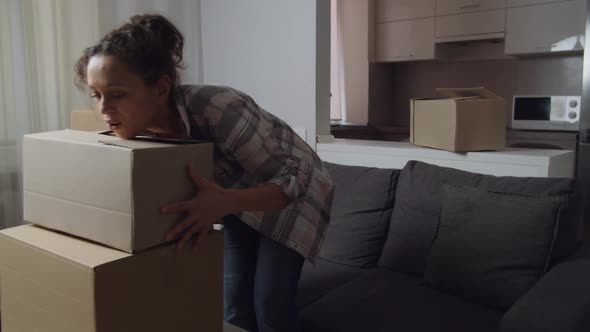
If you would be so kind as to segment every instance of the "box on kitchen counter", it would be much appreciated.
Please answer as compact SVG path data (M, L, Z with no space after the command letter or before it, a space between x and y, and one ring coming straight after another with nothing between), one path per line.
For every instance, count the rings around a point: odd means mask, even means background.
M410 141L416 145L458 152L493 150L500 150L505 147L506 125L505 119L504 100L489 90L479 87L480 88L440 89L435 90L444 97L437 99L411 99Z

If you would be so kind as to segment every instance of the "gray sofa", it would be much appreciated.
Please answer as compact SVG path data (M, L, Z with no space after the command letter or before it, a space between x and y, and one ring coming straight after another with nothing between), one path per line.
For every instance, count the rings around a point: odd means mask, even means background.
M305 331L454 331L531 331L590 331L590 256L582 245L578 204L574 181L567 179L499 177L477 174L411 161L401 170L346 166L327 163L336 185L331 224L315 266L305 263L299 287L298 306Z

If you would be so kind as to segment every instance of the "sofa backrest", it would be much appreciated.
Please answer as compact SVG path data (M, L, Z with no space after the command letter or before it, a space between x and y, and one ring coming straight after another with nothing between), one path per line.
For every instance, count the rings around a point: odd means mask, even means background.
M363 267L371 267L376 265L386 239L395 197L395 190L400 170L372 168L359 166L348 166L324 162L330 173L335 183L335 190L331 213L331 220L322 246L319 253L319 258L348 266Z
M554 198L568 203L558 213L559 224L550 259L551 264L571 254L578 244L579 234L579 219L574 179L565 178L545 178L499 177L472 173L411 160L402 170L397 184L395 203L389 227L388 234L378 265L394 270L419 275L424 275L426 261L439 227L441 204L444 183L456 186L467 186L500 193L525 195Z

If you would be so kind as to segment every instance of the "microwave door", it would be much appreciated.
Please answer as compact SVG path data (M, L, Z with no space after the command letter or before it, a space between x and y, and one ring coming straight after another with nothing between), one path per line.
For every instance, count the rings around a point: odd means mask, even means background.
M549 121L551 118L551 98L547 97L528 97L526 98L516 98L514 108L514 119L524 121Z

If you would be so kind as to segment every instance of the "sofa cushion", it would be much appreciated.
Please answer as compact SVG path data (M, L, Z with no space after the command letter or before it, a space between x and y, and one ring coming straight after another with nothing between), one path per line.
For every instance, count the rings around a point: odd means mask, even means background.
M297 300L297 306L301 308L307 306L325 295L335 288L372 269L353 267L328 261L318 258L313 266L307 260L302 269L302 272L298 287Z
M413 277L381 268L376 268L335 289L325 296L300 311L304 331L339 332L356 332L361 331L384 332L397 331L454 332L461 331L496 332L502 315L499 311L466 301L461 299L435 290L422 285L420 278Z
M357 166L348 166L329 163L325 163L335 183L335 190L331 212L331 218L324 241L318 256L323 259L351 266L364 267L375 266L381 253L386 237L393 206L399 170L373 168Z
M550 197L539 197L499 193L468 187L456 187L445 183L443 193L440 225L426 264L425 279L431 286L488 305L506 310L535 283L548 268L549 255L553 245L555 232L558 223L557 215L562 203Z
M504 314L500 322L502 332L539 331L582 332L590 331L590 279L590 260L586 253L579 253L583 255L570 259L555 266L537 283Z
M423 275L427 258L439 224L443 183L447 183L457 186L470 186L485 190L510 194L517 194L541 197L550 197L565 203L559 214L559 227L554 249L551 254L551 263L557 262L571 254L577 246L578 233L580 221L578 213L577 198L573 179L557 178L498 177L467 172L455 169L437 166L417 161L409 161L401 172L396 193L395 205L392 215L388 236L378 265L394 270Z

